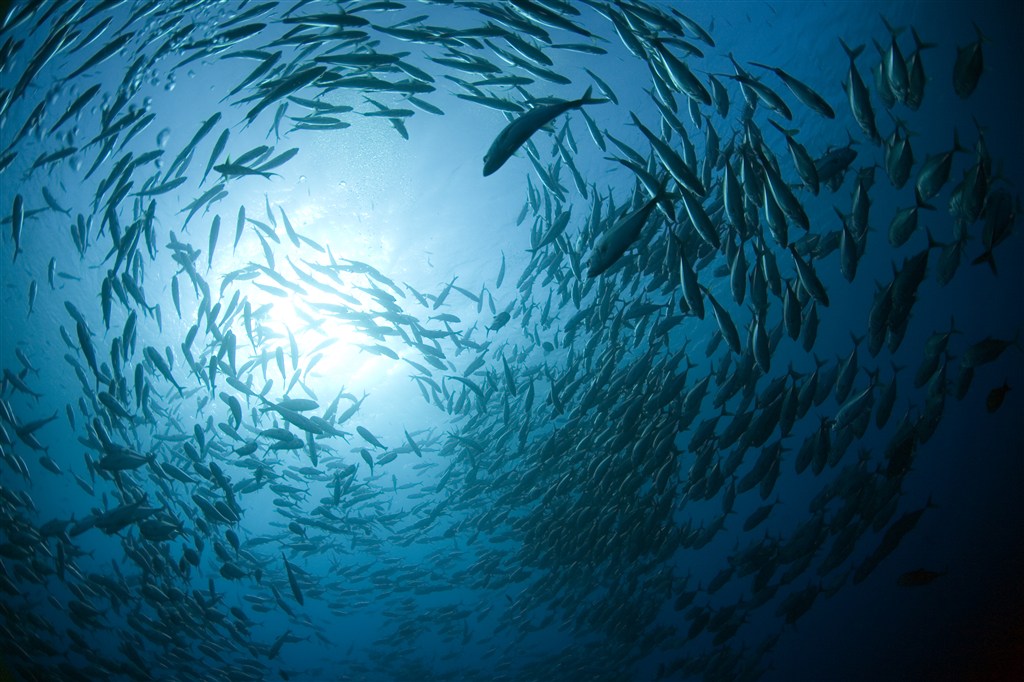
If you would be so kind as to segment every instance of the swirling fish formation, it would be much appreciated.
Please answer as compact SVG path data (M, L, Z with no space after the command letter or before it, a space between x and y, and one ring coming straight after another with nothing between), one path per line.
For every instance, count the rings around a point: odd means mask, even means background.
M947 149L920 149L909 121L941 88L968 99L983 78L982 33L942 66L916 31L888 27L875 58L844 42L830 55L848 70L841 94L807 68L742 60L676 4L548 0L408 4L389 0L350 2L70 1L14 4L0 24L5 339L0 428L0 666L25 680L170 679L756 679L768 671L782 629L839 591L868 579L938 501L908 500L901 491L954 399L968 397L974 372L1020 343L954 328L933 330L915 361L914 389L885 361L903 348L926 279L953 288L965 258L994 274L1021 202L999 175L981 126L968 144L961 129ZM482 161L487 182L524 182L526 197L514 225L529 232L530 249L485 279L451 272L435 291L419 291L308 220L291 220L274 193L310 139L344 139L380 118L406 139L426 115L443 131L445 107L459 99L507 117ZM366 420L375 391L358 395L358 379L311 372L325 358L346 352L410 374L433 418L404 417L396 405L387 427ZM171 120L149 97L178 74L216 64L245 65ZM871 254L895 265L864 316L849 303L872 285L857 273ZM619 98L608 74L624 64L642 79L642 100ZM819 360L819 335L855 331L843 358ZM907 199L893 216L871 214L879 184ZM899 585L926 585L943 573L923 568L902 575ZM783 519L775 510L794 481L814 494L782 500L793 512ZM354 652L345 639L368 631L373 639ZM362 342L351 348L330 329L347 329ZM292 327L274 322L282 307L292 311ZM957 357L950 342L959 331L967 344ZM987 404L999 408L1009 385Z

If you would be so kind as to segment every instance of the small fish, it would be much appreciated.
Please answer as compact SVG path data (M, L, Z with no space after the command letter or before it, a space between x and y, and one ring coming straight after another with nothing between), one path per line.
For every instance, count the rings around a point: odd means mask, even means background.
M953 158L956 153L968 151L960 143L956 129L954 129L953 142L952 148L945 152L930 156L923 162L916 181L916 191L925 202L937 195L948 180L951 172Z
M360 454L363 460L369 465L372 477L374 468L374 462L371 455L369 453L365 448L360 449Z
M282 552L282 558L284 562L286 570L288 581L292 590L293 596L300 605L304 605L304 599L299 585L295 577L293 569L284 554Z
M820 304L827 307L829 304L829 298L824 287L810 263L805 262L799 255L792 244L789 248L793 258L798 274L799 281L805 290Z
M22 253L21 245L21 239L25 213L24 208L24 202L23 198L20 194L16 194L13 201L11 218L12 228L12 236L15 246L15 251L12 260L16 262L18 254Z
M200 185L204 184L207 177L226 145L230 132L226 127L216 142L201 180Z
M72 103L57 122L51 128L49 132L52 135L61 125L81 111L84 107L101 89L100 85L96 84L85 91Z
M28 315L31 315L34 310L34 306L38 291L38 283L34 278L30 283L28 293Z
M983 59L982 44L987 40L976 23L974 27L977 35L977 40L966 47L958 47L956 60L953 73L953 83L956 94L963 99L969 97L975 90L983 70Z
M263 177L269 179L277 174L267 172L248 167L237 163L232 163L229 158L225 163L214 166L213 169L226 178L250 176L251 175L258 175Z
M804 104L824 117L831 119L835 119L835 113L831 106L816 92L804 83L780 68L770 66L756 62L750 62L755 66L772 71L786 84L794 95Z
M356 429L357 433L368 442L375 447L381 449L387 449L369 430L362 426L357 426Z
M496 315L491 325L487 327L488 331L498 331L510 321L511 317L510 313L504 311Z

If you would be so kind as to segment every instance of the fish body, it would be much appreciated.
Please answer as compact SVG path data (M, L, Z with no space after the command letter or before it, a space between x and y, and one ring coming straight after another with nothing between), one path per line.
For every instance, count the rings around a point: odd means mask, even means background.
M19 194L16 194L13 201L11 217L12 231L12 238L15 245L15 250L13 256L13 261L17 261L17 256L22 253L21 242L25 214L23 197Z
M977 40L966 47L958 47L953 73L953 83L956 94L963 99L969 97L977 87L983 70L984 64L982 45L986 39L975 23L975 29L977 36Z
M510 122L496 137L484 158L483 176L489 176L495 172L536 132L561 114L588 104L597 104L609 101L602 98L591 98L592 88L588 88L580 99L563 101L535 107Z
M827 119L835 119L835 113L831 106L814 90L782 69L755 62L751 62L755 66L773 71L787 86L796 97L804 104Z
M965 148L961 146L958 135L954 129L953 147L948 151L930 156L923 162L916 181L916 190L922 200L926 201L937 195L949 179L954 155L958 152L966 152Z
M617 262L620 258L639 237L642 230L655 206L660 198L660 194L650 199L638 209L624 216L599 236L595 243L591 256L590 265L587 273L590 278L596 277L604 272Z
M868 90L855 65L855 60L864 47L851 48L841 39L839 40L850 61L848 77L845 85L852 112L863 132L875 143L880 143L881 139L876 127L875 117Z
M790 245L790 251L797 269L799 280L804 289L819 303L827 307L829 304L829 298L826 290L813 268L812 265L803 260L797 252L794 246Z

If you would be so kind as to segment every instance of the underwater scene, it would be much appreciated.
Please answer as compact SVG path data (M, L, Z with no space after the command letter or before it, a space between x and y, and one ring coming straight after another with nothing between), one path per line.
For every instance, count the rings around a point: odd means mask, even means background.
M0 17L0 680L334 681L1024 680L1024 245L1018 225L1024 179L1024 4L992 2L676 2L645 0L5 0Z

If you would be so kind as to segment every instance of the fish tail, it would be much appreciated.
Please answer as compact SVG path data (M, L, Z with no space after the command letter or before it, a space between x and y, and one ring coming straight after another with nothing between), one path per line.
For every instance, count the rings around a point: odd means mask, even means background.
M856 48L850 48L840 36L839 40L844 50L850 59L851 63L860 55L864 48L864 45L857 46Z
M915 49L918 53L923 50L933 48L937 46L937 43L932 43L926 42L922 40L914 27L911 27L911 30L915 45Z
M978 265L985 262L988 263L994 275L998 275L996 264L992 250L993 249L987 249L981 255L973 260L971 264Z
M950 332L948 333L952 334L956 333L957 334L962 333L957 329L955 325L955 316L951 316L950 327Z
M785 128L780 124L773 119L769 119L769 123L785 136L788 138L792 136L795 131L791 131ZM756 63L751 63L756 65Z
M610 102L610 99L602 97L592 97L593 86L589 86L581 98L576 102L578 107L589 104L600 104Z
M982 42L989 42L988 38L984 34L980 28L977 23L972 21L974 27L979 41Z
M902 28L894 28L887 20L884 15L879 15L882 21L886 28L894 38L898 36L902 31Z
M968 150L962 146L959 139L958 131L954 126L953 141L953 148L954 152L967 152Z

